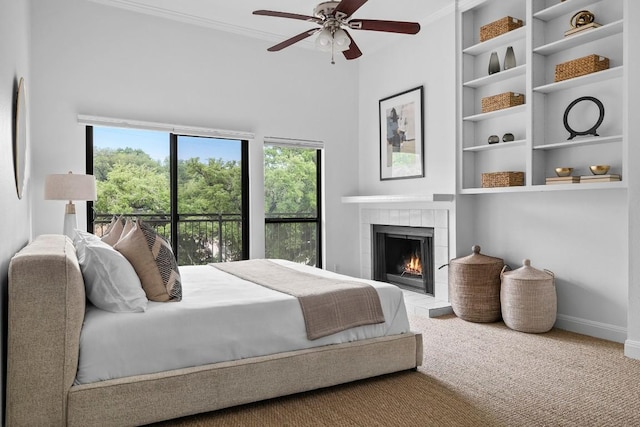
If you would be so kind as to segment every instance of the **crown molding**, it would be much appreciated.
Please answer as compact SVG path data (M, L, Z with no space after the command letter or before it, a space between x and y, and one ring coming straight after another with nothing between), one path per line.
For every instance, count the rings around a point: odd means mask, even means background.
M242 26L227 23L208 18L205 18L160 7L141 3L135 0L89 0L89 1L100 4L172 20L235 34L276 43L281 42L284 37L280 34L275 34L257 30ZM436 21L449 14L455 12L456 6L454 2L431 13L419 21L423 26ZM313 41L308 40L304 40L295 44L295 46L315 50L315 45ZM391 43L382 43L374 47L368 49L371 53L384 48L390 44Z

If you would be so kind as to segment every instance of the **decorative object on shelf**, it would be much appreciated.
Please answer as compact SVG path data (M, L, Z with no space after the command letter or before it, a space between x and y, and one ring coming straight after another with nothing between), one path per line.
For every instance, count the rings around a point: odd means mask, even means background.
M521 27L525 24L521 19L518 19L508 16L502 18L488 24L484 25L480 28L480 41L483 42L508 32Z
M570 176L573 171L573 168L571 167L557 167L556 169L555 167L555 172L558 177L566 177Z
M610 166L608 165L593 165L589 166L589 169L593 175L602 175L607 174L608 170L609 172Z
M450 300L453 311L460 318L467 321L484 323L498 321L501 315L500 304L500 273L504 266L504 261L500 258L480 254L481 247L475 244L472 248L473 253L468 256L452 259L449 264L448 283Z
M603 105L601 101L594 97L590 96L584 96L578 98L570 103L566 109L564 113L563 121L565 129L570 133L568 140L570 140L577 136L591 135L595 136L599 136L597 133L597 129L602 123L604 118L605 110ZM576 131L570 127L568 117L571 110L574 106L583 101L590 101L596 104L599 110L599 117L596 123L592 127L585 131Z
M554 81L557 82L605 70L609 68L609 59L600 55L592 54L556 65L555 72Z
M505 133L502 138L502 141L505 142L513 142L515 139L514 135L511 133Z
M73 200L80 200L84 201L91 200L96 200L96 183L94 175L74 174L71 171L67 174L54 174L45 176L44 195L45 200L67 200L68 202L65 206L65 213L63 227L63 234L73 239L77 225L76 212Z
M591 175L581 176L581 183L587 183L608 182L616 182L621 181L621 176L618 174L606 174L602 175Z
M577 12L572 16L570 20L570 24L571 28L564 33L565 37L585 30L600 27L601 25L595 22L595 15L587 10L582 10Z
M488 139L488 144L492 144L499 143L500 141L500 139L498 135L490 135Z
M510 69L516 67L516 60L513 48L512 46L508 46L505 54L503 66L504 66L504 70Z
M543 333L549 331L553 326L556 320L557 298L553 272L546 270L542 271L532 267L529 259L524 259L522 267L512 271L505 271L506 265L502 270L500 275L501 281L501 290L500 294L501 304L501 312L504 323L513 330L530 333Z
M380 179L385 180L409 178L424 177L423 124L423 87L421 86L383 99L379 100L380 158Z
M499 94L482 98L481 103L482 109L482 113L485 113L507 108L524 104L525 103L524 98L526 97L522 94L511 92L506 92Z
M488 69L488 74L491 75L496 73L500 71L500 66L499 59L497 53L495 51L491 53L490 58Z
M482 188L506 187L517 186L524 186L524 172L514 171L505 171L503 172L498 172L482 173Z
M27 134L27 122L26 93L24 78L21 77L18 83L16 94L14 115L15 121L14 125L13 146L13 158L14 174L18 199L22 198L26 169L26 165L27 143L28 139Z

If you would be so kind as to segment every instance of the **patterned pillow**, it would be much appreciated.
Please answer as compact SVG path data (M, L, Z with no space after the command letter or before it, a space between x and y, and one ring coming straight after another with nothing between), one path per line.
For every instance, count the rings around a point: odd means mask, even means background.
M115 249L124 255L134 268L141 282L146 295L149 300L161 302L174 301L180 301L182 297L181 279L176 260L169 244L165 239L154 231L151 227L137 219L133 224L131 230L114 245Z

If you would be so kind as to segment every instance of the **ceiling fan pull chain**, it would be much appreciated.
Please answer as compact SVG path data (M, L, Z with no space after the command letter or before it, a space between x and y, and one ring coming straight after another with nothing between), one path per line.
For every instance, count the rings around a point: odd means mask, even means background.
M334 65L335 65L334 56L334 48L335 42L334 44L333 39L332 37L331 48L331 64Z

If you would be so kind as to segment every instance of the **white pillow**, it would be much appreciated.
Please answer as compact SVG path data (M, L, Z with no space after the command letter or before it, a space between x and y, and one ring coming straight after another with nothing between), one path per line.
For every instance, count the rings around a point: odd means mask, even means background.
M80 230L76 230L74 241L79 262L83 275L87 297L95 306L104 310L114 312L145 312L148 301L140 281L134 269L127 259L120 253L94 235Z

